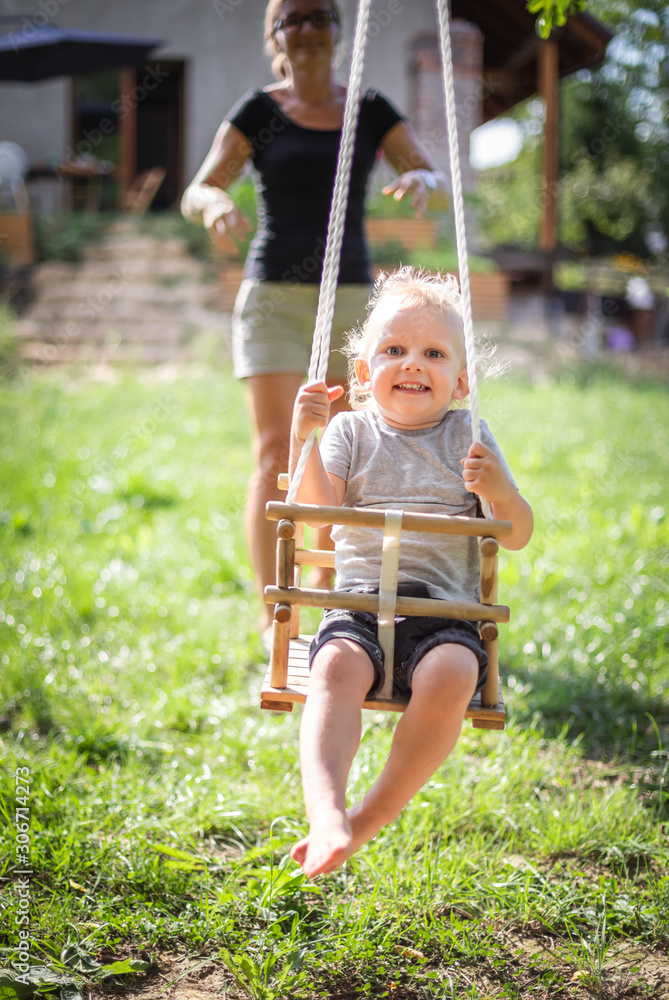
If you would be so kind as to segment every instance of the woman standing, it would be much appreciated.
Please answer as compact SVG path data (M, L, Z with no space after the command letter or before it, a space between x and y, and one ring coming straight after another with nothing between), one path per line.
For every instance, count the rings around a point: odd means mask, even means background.
M217 246L230 249L232 237L243 238L252 228L226 191L248 162L253 163L258 204L258 225L249 253L233 316L233 356L235 375L246 380L249 407L254 427L253 450L255 469L249 485L246 518L247 538L261 598L264 586L274 582L275 525L265 519L265 503L278 497L277 474L287 469L290 425L294 398L308 368L346 93L346 88L333 79L333 61L341 35L341 16L336 0L270 0L265 13L265 46L280 82L248 94L238 102L221 124L208 155L183 196L182 213L189 219L202 221ZM403 117L379 94L372 90L362 95L342 251L328 378L329 384L346 384L346 360L339 351L344 333L364 319L371 278L363 227L367 180L380 150L399 176L383 190L398 201L409 195L417 212L422 212L432 191L442 205L446 203L444 175L434 170ZM273 610L263 603L262 628L269 626ZM340 398L332 410L346 406Z

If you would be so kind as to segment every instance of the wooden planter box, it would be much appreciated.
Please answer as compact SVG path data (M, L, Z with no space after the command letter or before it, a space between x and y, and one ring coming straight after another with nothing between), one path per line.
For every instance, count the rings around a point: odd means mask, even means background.
M509 282L506 273L501 271L497 271L489 273L470 273L470 286L472 306L472 316L475 321L506 321L508 314L509 290ZM373 274L375 278L383 268L379 267L373 267Z
M380 246L391 243L401 243L409 252L423 247L433 249L437 246L438 235L436 222L431 219L390 219L368 218L365 224L366 237L370 246Z
M472 304L472 316L475 321L505 321L508 316L509 290L509 282L506 273L499 271L486 274L478 273L470 273L470 284Z
M20 267L33 264L35 260L35 255L33 229L31 216L26 213L0 213L0 254L6 257L11 267Z

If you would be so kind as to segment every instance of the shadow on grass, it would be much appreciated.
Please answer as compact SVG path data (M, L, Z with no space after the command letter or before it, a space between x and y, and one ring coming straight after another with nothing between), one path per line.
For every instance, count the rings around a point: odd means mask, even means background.
M570 740L578 740L581 749L587 758L621 765L641 791L648 805L658 810L658 818L669 819L669 704L661 698L620 683L599 684L587 678L546 671L539 672L514 666L513 674L515 682L508 695L514 717L520 722L538 717L547 738L564 738L565 732Z

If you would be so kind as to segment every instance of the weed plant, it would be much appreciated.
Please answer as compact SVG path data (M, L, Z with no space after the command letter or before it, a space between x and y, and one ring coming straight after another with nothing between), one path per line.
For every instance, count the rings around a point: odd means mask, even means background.
M78 261L82 259L84 247L92 243L99 242L107 228L116 216L112 213L80 212L69 212L50 215L37 214L34 218L35 247L38 261L54 260L67 261Z
M335 874L307 882L286 851L304 829L297 759L298 716L261 713L258 705L264 658L256 626L258 608L241 531L249 463L249 436L242 389L225 370L185 373L173 382L128 374L109 383L48 373L0 383L0 835L2 996L152 996L458 998L667 997L669 918L667 751L669 733L667 632L669 533L666 505L669 464L665 443L669 404L660 385L632 386L610 375L569 373L538 388L508 380L482 387L482 408L536 514L535 536L525 551L503 555L500 599L512 607L512 620L502 637L502 672L509 704L509 726L502 734L466 729L452 757L393 824ZM18 767L29 774L30 971L20 984L18 934L21 843L17 839ZM363 794L388 751L393 719L368 713L349 788L352 800Z

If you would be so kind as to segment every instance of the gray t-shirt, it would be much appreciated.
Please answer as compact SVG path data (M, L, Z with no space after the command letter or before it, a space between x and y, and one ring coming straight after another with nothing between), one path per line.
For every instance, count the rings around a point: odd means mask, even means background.
M397 429L385 423L373 410L338 413L324 431L320 447L325 470L347 481L343 506L386 508L427 513L476 516L477 496L465 489L461 459L465 457L472 441L469 411L464 409L449 410L437 427L414 431ZM480 573L477 538L402 531L398 583L425 583L432 598L478 601ZM336 588L379 587L383 531L351 526L333 526L332 535L335 544ZM509 469L489 428L481 420L481 440L499 459L505 471L513 481Z

